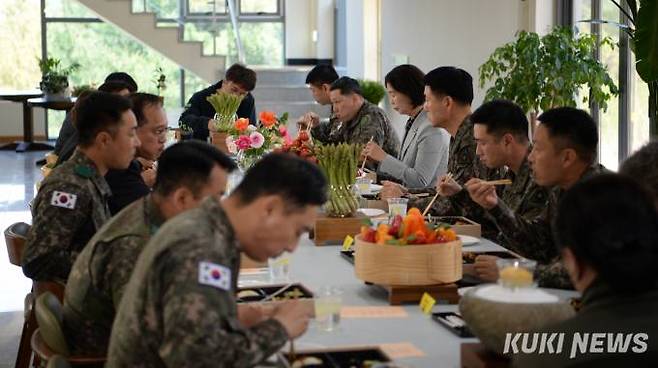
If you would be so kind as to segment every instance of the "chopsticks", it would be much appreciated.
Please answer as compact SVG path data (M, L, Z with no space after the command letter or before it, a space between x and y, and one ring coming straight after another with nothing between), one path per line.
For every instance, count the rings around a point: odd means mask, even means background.
M270 300L284 292L288 289L293 285L293 283L289 283L277 291L271 294L265 298L260 301L261 302L269 301Z
M289 360L291 363L295 361L296 359L296 355L294 347L294 339L291 338L289 344L290 349L288 355Z
M422 216L425 217L427 213L430 209L438 197L439 195L439 191L437 191L437 192L430 202L426 207L422 213ZM444 177L443 182L445 182L452 179L453 176L452 173L449 173Z
M499 179L501 180L483 181L482 184L497 185L510 185L512 184L512 180L510 179Z
M365 168L366 163L367 159L367 155L365 155L363 162L361 166L361 169L359 170L363 171ZM371 136L371 137L368 143L370 143L374 140L374 136Z

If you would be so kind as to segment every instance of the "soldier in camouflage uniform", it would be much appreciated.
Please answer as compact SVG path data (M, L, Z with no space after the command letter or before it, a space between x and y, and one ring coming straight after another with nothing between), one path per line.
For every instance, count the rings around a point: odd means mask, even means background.
M136 119L130 108L130 101L122 97L102 92L95 92L80 100L74 110L76 125L80 135L78 148L71 159L55 169L43 182L34 202L32 226L28 234L25 251L22 262L23 271L26 276L38 281L65 282L76 257L91 237L111 217L106 203L110 190L103 176L109 168L126 169L131 161L140 142L135 135Z
M528 137L528 121L522 109L512 102L503 100L494 100L484 104L477 109L470 118L474 121L474 138L477 144L476 152L481 162L491 169L507 168L507 172L502 179L510 179L511 185L497 187L502 188L501 199L514 213L529 219L535 218L546 208L549 190L536 184L532 178L528 157L531 147ZM479 179L475 178L466 182L465 186L472 200L477 199L479 192L496 188ZM507 242L504 235L501 231L496 238L498 244L506 246ZM484 208L486 204L473 201Z
M165 221L187 210L198 206L206 196L222 196L226 186L227 172L235 169L235 163L211 145L198 141L187 141L168 148L158 160L159 168L153 193L134 202L106 223L90 241L78 257L72 268L66 287L63 313L64 331L72 353L77 355L104 356L108 347L112 323L122 295L138 257L145 244ZM190 167L189 162L197 163Z
M474 200L489 209L489 213L504 236L508 247L521 255L539 261L535 276L541 286L552 287L563 287L571 284L560 262L552 231L560 231L551 226L557 211L557 206L564 193L577 182L607 170L600 165L594 163L597 151L598 135L596 124L586 112L572 108L556 108L543 113L538 119L542 122L536 129L534 135L534 146L529 158L536 184L546 187L554 186L549 195L548 206L535 218L528 218L516 213L503 201L499 200L498 196L493 188L474 194Z
M453 177L447 181L445 175L437 181L437 188L405 188L393 182L385 182L381 195L382 199L425 193L430 194L423 199L411 199L409 206L423 209L429 204L438 189L441 195L433 204L429 213L434 216L465 216L481 224L484 237L493 238L498 234L496 228L486 216L486 212L469 198L462 185L473 177L488 180L500 178L500 170L488 168L480 162L476 154L476 143L473 137L473 123L470 118L473 95L472 78L466 71L453 67L439 67L425 75L425 109L433 126L446 129L451 136L447 170Z
M364 144L373 141L389 154L397 158L400 147L400 141L388 118L382 109L364 99L362 92L357 81L347 77L341 77L332 84L330 93L332 105L332 117L328 123L319 123L310 131L313 137L323 143L355 143Z
M167 222L143 249L124 294L112 330L107 367L202 367L250 367L258 364L280 349L288 339L296 338L305 331L312 311L299 301L289 300L249 328L238 321L235 296L241 251L254 260L261 261L295 249L301 235L312 228L319 206L326 201L327 181L316 166L301 159L282 154L271 154L253 166L233 193L221 202L215 197L208 197L199 208L188 211Z

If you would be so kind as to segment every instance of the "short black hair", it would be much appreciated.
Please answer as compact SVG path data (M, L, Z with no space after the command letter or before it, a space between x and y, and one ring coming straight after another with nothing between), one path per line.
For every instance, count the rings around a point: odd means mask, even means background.
M338 74L332 65L328 64L318 64L307 74L306 78L305 83L317 86L324 84L328 84L330 85L339 78Z
M442 66L434 69L425 75L424 80L425 86L429 86L433 93L441 95L445 95L462 104L469 105L473 102L473 81L472 77L469 73L462 69L451 66Z
M237 167L234 161L215 147L203 141L189 140L174 144L166 149L160 156L158 160L158 168L154 187L154 191L161 195L166 196L170 194L180 187L187 187L195 195L201 191L203 186L208 182L212 170L216 165L229 172L233 171Z
M243 179L234 192L240 202L245 205L250 203L262 196L275 195L281 196L293 209L301 208L307 205L323 205L327 199L327 181L323 173L318 166L308 161L289 154L273 153L264 157L250 168L246 173Z
M547 130L552 139L557 139L558 148L561 149L569 148L574 149L581 160L588 164L593 163L597 155L598 139L598 131L596 123L588 113L583 110L571 107L561 107L548 110L540 115L538 119Z
M619 171L620 173L628 176L646 187L654 198L654 202L658 204L658 141L654 141L645 145L625 160L622 164Z
M506 100L493 100L483 104L472 113L471 118L472 123L486 126L487 133L495 136L499 138L506 134L511 134L520 141L524 142L528 141L528 120L522 108L513 102Z
M241 64L237 63L227 69L225 75L225 79L239 85L248 92L254 90L257 80L257 76L255 71Z
M602 174L575 184L565 195L558 207L558 212L553 228L554 235L559 248L568 247L579 261L590 266L596 270L599 278L619 293L626 292L631 293L655 288L658 277L655 266L658 261L658 247L655 242L658 237L658 215L650 195L636 182L625 176L616 174Z
M385 77L385 85L389 85L396 91L410 98L414 108L424 104L424 73L416 66L408 64L404 64L394 67Z
M72 118L75 126L79 134L79 145L83 147L88 147L92 145L96 137L99 133L104 131L109 133L114 137L120 124L123 113L131 109L131 103L129 99L118 95L99 91L93 91L78 99L72 113Z
M125 89L132 93L130 86L124 82L116 80L113 80L105 82L98 87L98 91L99 91L110 93L117 93Z
M132 103L132 110L135 115L137 120L138 126L143 126L146 122L144 111L146 107L154 105L159 107L163 107L163 97L147 93L134 93L129 97Z
M359 83L357 80L349 77L343 76L336 80L331 84L330 91L336 90L340 91L341 95L350 95L355 93L363 97L363 93Z
M105 82L113 81L117 81L125 83L128 87L128 88L131 93L135 93L138 89L138 85L134 78L127 73L123 72L112 72L105 78Z

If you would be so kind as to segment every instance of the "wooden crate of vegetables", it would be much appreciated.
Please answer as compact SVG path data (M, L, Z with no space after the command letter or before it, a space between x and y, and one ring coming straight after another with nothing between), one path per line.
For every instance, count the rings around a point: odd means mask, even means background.
M417 208L412 208L404 218L397 216L392 219L389 224L379 224L376 228L369 226L363 226L360 233L355 239L355 272L357 277L364 281L380 285L409 285L414 286L443 284L452 283L462 278L462 245L454 230L445 227L432 225L426 222Z

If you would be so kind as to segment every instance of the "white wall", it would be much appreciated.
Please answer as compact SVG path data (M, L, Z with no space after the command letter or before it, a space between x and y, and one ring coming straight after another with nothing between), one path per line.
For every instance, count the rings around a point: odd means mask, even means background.
M346 47L347 61L346 63L347 75L354 78L363 78L364 74L364 64L365 60L364 47L368 47L364 43L364 37L363 33L364 27L364 5L362 0L346 0L346 16L347 20L346 25L347 44ZM408 1L400 1L400 3L405 3ZM376 45L370 45L370 47L376 47Z
M408 63L413 64L427 72L436 67L449 65L456 66L466 70L473 76L475 97L473 106L477 108L484 96L484 90L479 88L478 75L478 68L497 47L513 40L517 31L528 27L529 22L534 26L537 22L536 18L529 19L529 6L518 0L404 0L382 0L381 50L382 80L387 72L408 58ZM405 118L389 109L390 114L397 128L402 129ZM552 3L545 0L537 0Z
M8 101L0 101L0 137L9 137L7 136L19 137L23 137L23 122L22 105L19 103ZM45 136L45 117L44 110L40 108L33 108L34 132L35 136Z
M334 23L334 0L285 0L285 24L286 58L304 58L333 59L334 37L333 25ZM316 31L316 40L313 39L313 32Z

